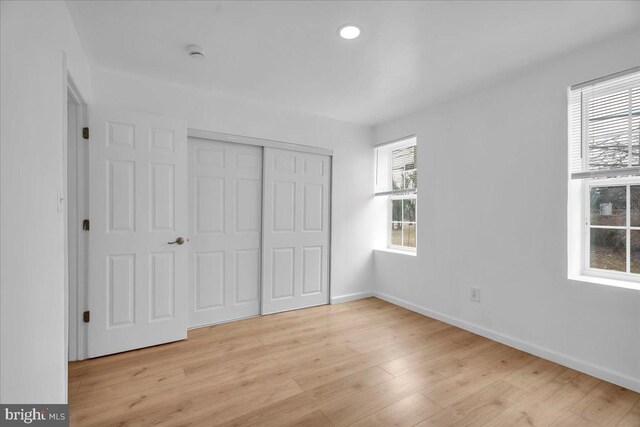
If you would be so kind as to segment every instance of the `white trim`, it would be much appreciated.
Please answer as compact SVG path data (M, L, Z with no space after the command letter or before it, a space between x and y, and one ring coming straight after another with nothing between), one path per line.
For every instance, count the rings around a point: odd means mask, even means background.
M63 387L64 403L68 403L68 385L69 371L68 373L70 343L69 312L70 289L69 280L69 259L70 255L68 233L68 222L69 214L67 197L68 187L68 128L68 110L69 74L67 64L67 58L64 50L61 54L61 83L62 123L60 123L62 131L61 146L61 157L57 160L61 161L61 172L59 176L61 180L58 185L58 188L56 204L58 209L57 212L61 213L63 234L62 237L63 255L62 253L63 263L62 267L63 273L62 294L63 310L61 314L63 318L63 358L64 362L63 371Z
M612 286L627 289L636 290L640 291L640 283L628 280L622 279L615 279L608 277L601 277L596 275L598 270L595 270L592 274L590 271L589 275L581 274L583 275L569 275L567 280L590 283L608 286Z
M329 300L331 304L337 304L372 297L375 293L371 291L364 291L366 292L361 292L349 294L333 297Z
M388 302L466 330L517 349L595 377L621 386L640 393L640 378L636 378L584 361L569 356L538 345L527 342L463 320L417 305L381 292L374 292L374 296Z
M331 156L333 155L333 150L299 144L271 140L251 137L239 135L235 135L204 130L188 128L187 131L188 138L197 138L220 141L236 143L289 150Z
M65 185L66 206L65 225L65 267L67 271L66 278L68 288L66 309L68 317L67 327L68 333L67 351L69 361L74 361L78 359L78 355L80 336L80 327L78 305L79 284L83 282L79 277L80 270L78 266L79 255L79 228L72 226L79 223L78 190L77 168L78 164L78 123L80 107L70 88L67 94L66 119L67 143L64 147L64 157L66 158L64 174L66 174Z
M640 175L640 167L624 167L626 168L621 168L601 170L580 172L571 173L571 179L578 179L601 178L611 178L629 176L636 176ZM629 144L629 149L631 149L631 144Z
M417 252L417 249L411 247L399 245L394 245L390 243L389 242L389 247L385 249L387 249L390 251L394 251L399 253L414 254L414 256ZM409 222L406 224L416 224L416 232L417 230L417 223ZM401 224L405 224L405 222L400 222ZM397 223L399 222L395 221L393 221Z
M328 221L329 232L328 239L328 291L328 304L332 303L333 288L332 284L334 279L333 257L332 246L334 239L333 233L334 233L333 223L334 205L333 201L334 169L334 160L331 155L329 158L329 201L328 199L329 207L328 211L329 216Z
M417 145L417 135L413 134L407 136L395 139L394 140L381 143L374 146L374 148L379 148L390 145L394 144L398 144L398 148L403 148L414 145ZM403 144L400 143L407 143Z
M80 92L75 81L72 76L68 71L67 74L67 88L68 92L71 92L72 97L75 103L81 105L86 105L86 101Z
M374 196L395 196L412 195L416 195L417 193L417 189L406 189L402 190L393 190L378 192L374 193Z
M571 86L570 89L571 91L584 88L589 86L593 86L610 80L618 78L623 77L636 72L640 72L640 65L626 70L608 75Z
M411 250L388 248L375 248L374 251L391 253L403 255L413 256L417 256L417 251L415 250Z
M616 286L634 289L640 289L640 273L624 272L613 270L598 269L588 267L590 268L584 268L582 272L579 276L583 278L588 277L593 277L593 283L600 283L612 286Z
M81 136L81 129L87 126L87 105L74 80L70 73L66 71L66 86L65 101L71 100L76 106L76 134L71 148L75 148L74 157L68 155L68 147L64 154L76 167L67 168L66 191L74 182L75 194L67 193L67 211L65 221L70 221L74 227L66 232L72 239L68 240L66 252L68 256L64 264L74 269L74 275L68 274L67 312L68 356L70 361L81 360L87 358L86 349L86 326L79 314L86 310L87 281L86 268L87 244L87 235L81 231L82 219L88 218L87 167L87 147ZM68 124L66 122L63 128L66 135ZM65 122L69 119L65 114ZM65 104L65 113L67 109L67 104ZM68 134L65 139L69 138Z

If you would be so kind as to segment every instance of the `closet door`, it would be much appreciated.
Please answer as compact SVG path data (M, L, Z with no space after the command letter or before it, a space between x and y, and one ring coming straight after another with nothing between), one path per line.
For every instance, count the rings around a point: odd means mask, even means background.
M329 156L269 148L264 148L265 188L263 224L263 266L262 313L265 314L324 304L329 302L329 276L330 173L331 161Z
M190 220L189 327L196 327L260 314L259 296L260 292L260 255L262 196L262 147L200 139L189 138L189 202Z

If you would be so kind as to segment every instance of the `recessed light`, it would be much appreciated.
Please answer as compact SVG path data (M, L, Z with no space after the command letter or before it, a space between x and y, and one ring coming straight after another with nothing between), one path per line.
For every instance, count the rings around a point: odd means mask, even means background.
M338 33L340 37L347 40L351 40L356 38L360 36L361 32L361 28L359 26L351 24L345 24L338 28Z

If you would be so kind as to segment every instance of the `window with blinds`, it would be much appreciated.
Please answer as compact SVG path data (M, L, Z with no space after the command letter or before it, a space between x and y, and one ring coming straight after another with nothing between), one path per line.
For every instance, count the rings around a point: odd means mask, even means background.
M569 275L589 276L598 280L602 278L628 283L635 282L640 283L640 66L636 68L571 87L569 91L569 160L570 178L568 187Z
M415 194L417 191L417 156L416 141L415 137L411 137L392 143L386 144L376 147L376 178L374 190L375 195L392 195Z
M572 179L617 177L640 175L640 66L636 68L604 78L572 87L569 92L569 159L570 175Z
M380 145L375 148L376 172L374 191L375 196L384 196L388 199L387 234L388 248L415 254L417 246L417 190L418 182L416 137L412 136L395 142Z

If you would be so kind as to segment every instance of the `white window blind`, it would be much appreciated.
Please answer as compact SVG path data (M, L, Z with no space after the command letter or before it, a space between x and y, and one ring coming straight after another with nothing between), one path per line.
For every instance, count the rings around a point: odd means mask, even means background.
M640 175L640 66L636 68L605 78L572 87L569 93L569 166L572 179L612 177Z
M417 192L417 150L415 136L398 141L376 147L376 177L374 189L375 195L391 195L414 194Z

